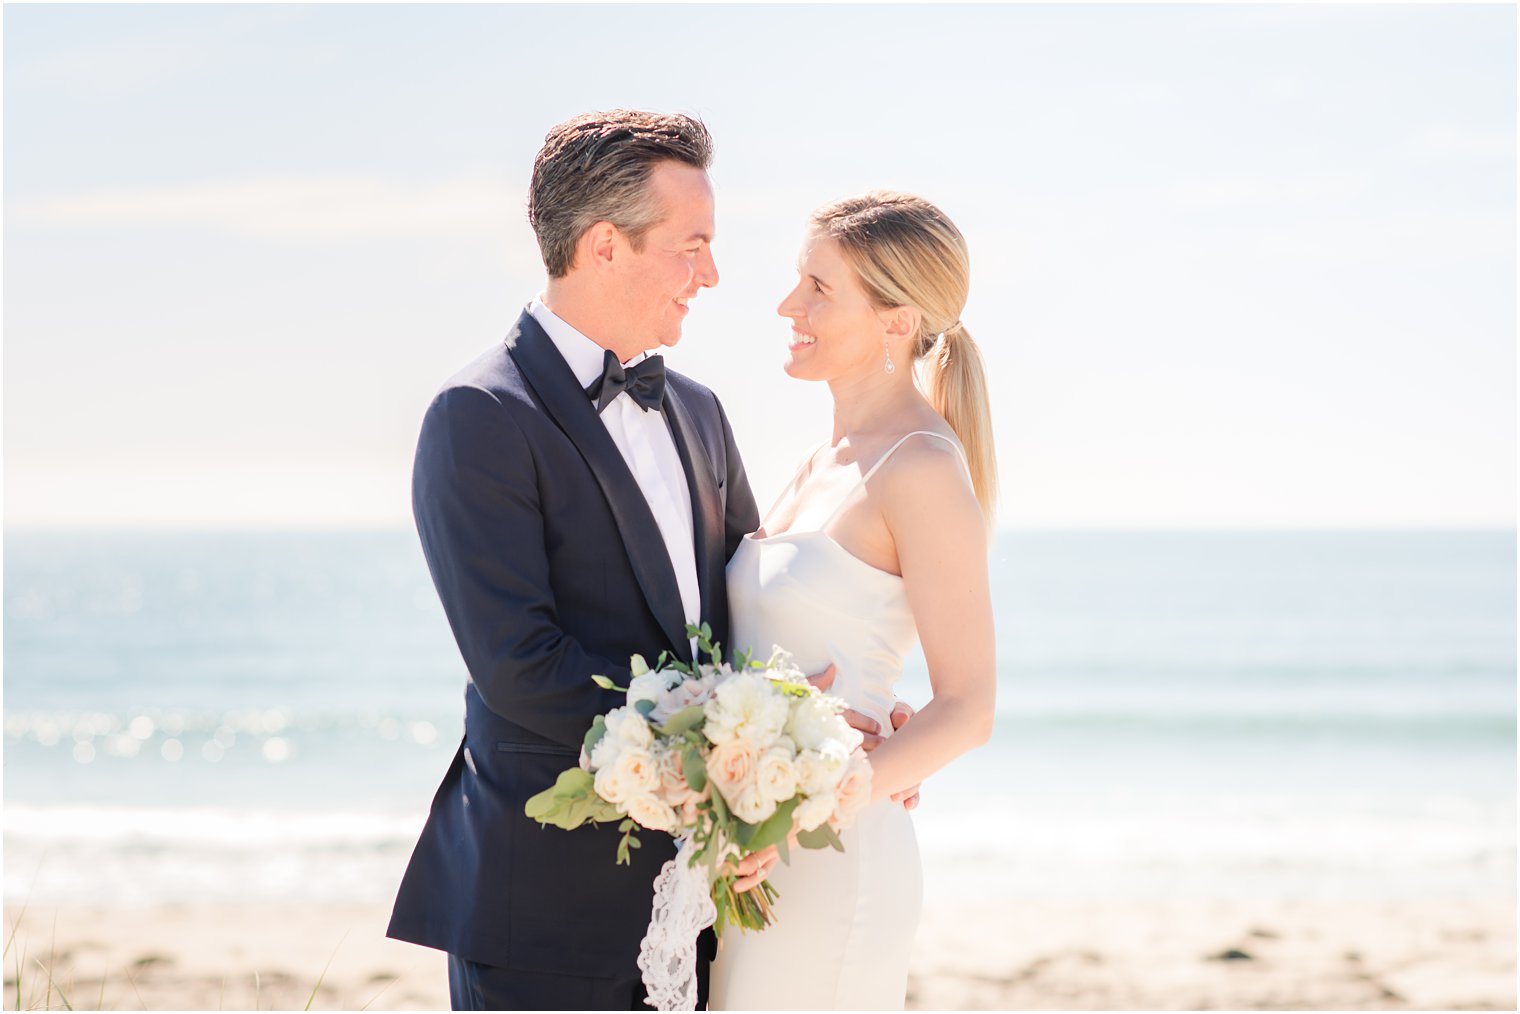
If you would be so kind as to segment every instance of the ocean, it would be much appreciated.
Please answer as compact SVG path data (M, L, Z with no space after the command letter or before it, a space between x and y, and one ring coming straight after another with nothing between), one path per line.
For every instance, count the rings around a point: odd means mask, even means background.
M1516 535L1509 532L1014 532L1000 534L990 561L999 653L998 719L993 741L930 779L916 815L929 907L968 899L1234 897L1329 899L1512 895L1516 886ZM6 532L4 562L4 898L9 907L26 901L134 906L201 901L383 901L391 896L461 729L463 670L412 532L289 533ZM921 657L911 660L900 696L920 706L932 693Z

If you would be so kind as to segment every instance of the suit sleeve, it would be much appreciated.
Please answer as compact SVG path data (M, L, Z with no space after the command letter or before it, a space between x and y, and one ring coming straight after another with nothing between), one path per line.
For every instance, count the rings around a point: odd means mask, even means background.
M731 558L744 536L758 529L760 520L756 503L728 420L718 400L714 398L722 428L726 465L725 504L725 559Z
M579 745L593 717L625 702L620 695L597 688L589 676L603 673L625 686L629 666L588 653L559 627L552 593L536 466L524 434L493 395L473 387L445 389L434 401L424 418L413 472L413 510L429 570L473 683L489 709L518 725L561 744Z

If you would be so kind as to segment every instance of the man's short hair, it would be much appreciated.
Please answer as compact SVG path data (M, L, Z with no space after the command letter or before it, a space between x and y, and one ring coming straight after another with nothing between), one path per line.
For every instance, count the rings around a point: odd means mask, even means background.
M551 128L534 162L527 217L534 228L549 277L562 278L573 265L576 246L583 233L598 221L608 221L629 237L634 249L641 249L645 234L658 220L659 212L648 192L648 181L655 166L668 160L707 171L712 161L712 139L705 125L698 119L681 114L661 114L625 109L583 114Z

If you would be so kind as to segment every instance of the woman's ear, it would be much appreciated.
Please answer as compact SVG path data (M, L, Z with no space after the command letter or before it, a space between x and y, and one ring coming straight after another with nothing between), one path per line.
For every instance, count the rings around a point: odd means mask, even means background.
M892 339L912 339L917 337L921 321L921 312L915 307L904 305L878 312L884 326L886 335Z

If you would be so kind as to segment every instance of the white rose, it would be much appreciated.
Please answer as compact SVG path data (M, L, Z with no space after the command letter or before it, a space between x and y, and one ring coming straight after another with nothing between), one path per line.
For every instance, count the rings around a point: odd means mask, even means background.
M653 792L660 783L660 773L653 756L648 750L628 746L618 756L611 770L615 771L619 780L631 793L646 792Z
M826 763L842 765L846 764L850 761L853 750L849 745L836 739L826 740L817 747L816 752Z
M622 804L627 796L627 790L624 784L618 777L617 769L611 765L597 771L594 777L594 791L602 798L608 802L615 804Z
M653 743L653 734L644 718L631 707L622 707L610 712L606 718L607 736L618 740L626 746L648 749Z
M813 831L830 819L834 814L837 803L836 796L830 791L823 791L806 797L793 812L794 821L801 831Z
M844 702L829 695L816 694L795 701L786 730L796 742L799 748L804 750L817 749L827 740L837 740L849 744L851 730L840 714Z
M616 736L605 732L592 749L589 756L590 766L589 770L595 772L609 767L615 763L618 755L623 750L624 745Z
M783 747L773 747L761 757L757 771L756 784L761 795L772 802L779 803L791 798L797 792L797 772L789 751Z
M773 815L776 809L776 803L764 797L756 785L749 785L740 792L737 798L730 801L730 810L740 819L751 824L759 824Z
M715 743L722 743L735 738L744 738L761 745L768 745L780 735L787 721L789 710L787 699L776 690L766 678L754 673L737 673L718 684L712 698L705 706L706 722L705 729L710 740Z
M831 741L836 748L827 753L811 750L800 752L794 761L800 790L810 795L832 790L844 773L848 756L836 741Z
M669 684L669 680L663 672L647 671L642 674L634 676L630 682L627 698L630 707L645 699L656 704Z
M632 796L627 801L625 808L627 815L640 825L651 830L670 832L677 827L677 813L670 805L657 799L654 795L645 793Z

